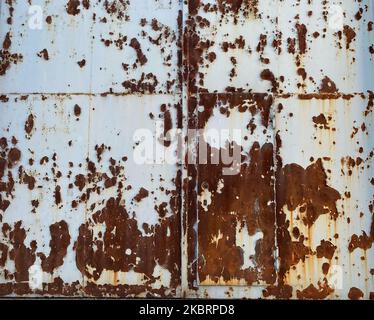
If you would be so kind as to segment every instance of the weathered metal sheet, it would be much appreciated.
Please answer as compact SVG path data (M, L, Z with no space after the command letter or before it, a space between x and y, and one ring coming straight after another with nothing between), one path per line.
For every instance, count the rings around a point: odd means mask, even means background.
M245 132L250 138L241 142L248 154L248 143L261 151L270 143L274 151L274 181L275 225L270 218L268 224L260 225L253 219L249 227L242 222L240 232L234 227L236 223L252 217L258 201L264 200L262 183L256 177L261 169L248 172L245 167L237 178L225 177L230 182L223 200L219 201L222 184L215 168L201 165L187 168L190 179L187 200L189 205L186 221L185 253L190 269L187 286L190 294L205 297L291 298L308 299L368 299L373 297L372 245L373 211L372 159L373 140L370 134L373 80L373 4L369 1L216 1L190 1L185 23L185 65L188 70L186 103L189 127L200 126L201 113L216 125L223 116L227 122L225 128L248 128ZM242 122L237 125L235 108L228 103L219 114L212 112L215 103L199 105L199 100L208 101L208 96L229 96L235 107L240 105L241 97L249 92L251 96L258 94L272 94L270 141L264 141L260 134L249 135L251 129L259 126L258 120L242 116ZM261 258L263 237L253 251L253 236L271 232L273 226L275 251L274 268L262 269ZM259 219L265 218L271 207L269 200L270 208L260 207ZM258 189L251 201L244 200L250 198L253 182ZM346 166L348 162L358 170L354 175ZM213 179L215 183L201 185L207 177L209 182ZM255 163L258 155L249 158ZM269 261L273 253L267 251ZM266 182L266 173L260 177ZM253 269L245 269L252 263Z
M198 167L198 216L199 280L200 284L243 284L250 285L254 283L266 281L275 282L276 278L275 267L275 224L274 185L275 177L273 157L273 126L269 118L274 96L266 94L227 95L202 94L200 104L205 110L199 113L199 126L205 129L208 151L213 157L208 158L208 164L204 164L200 159ZM246 132L245 136L233 136L231 140L226 140L220 136L215 140L209 139L214 132L225 132L222 130L241 130L237 132ZM235 164L229 155L230 143L240 144L240 163ZM227 150L228 161L224 161L225 155L223 150ZM214 156L221 160L214 163ZM234 172L224 172L230 169Z
M0 84L2 97L1 136L1 254L0 295L135 296L180 296L180 245L178 241L180 237L180 171L177 165L159 163L139 165L134 157L135 153L141 154L143 148L141 132L136 136L138 128L149 132L161 153L168 149L168 144L162 141L155 122L161 122L166 128L177 127L180 115L178 67L178 13L180 9L179 1L78 1L40 2L1 1L2 74Z
M369 298L369 293L364 290L372 287L372 276L370 272L374 257L372 251L373 211L373 140L372 133L373 117L371 112L366 115L367 106L371 104L372 96L355 95L349 98L341 98L325 100L301 100L295 96L278 100L285 107L277 113L278 140L279 174L277 206L279 217L278 226L284 230L280 240L285 241L284 246L279 246L280 256L286 257L280 267L284 282L297 289L297 297L306 298L314 294L318 297L347 298L351 287L361 288L365 298ZM306 115L311 117L310 121L305 121Z
M269 298L328 299L374 299L373 169L374 7L372 1L304 0L216 0L158 0L24 1L6 0L0 2L0 296L60 296ZM178 128L182 134L180 142L188 145L174 162L176 144L164 138L168 130Z

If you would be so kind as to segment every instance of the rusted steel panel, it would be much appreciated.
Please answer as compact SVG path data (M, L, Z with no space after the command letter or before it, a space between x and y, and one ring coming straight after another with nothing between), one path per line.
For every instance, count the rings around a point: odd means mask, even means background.
M272 70L279 83L279 92L284 93L332 93L335 88L343 93L359 93L373 90L374 75L373 70L373 56L371 47L373 43L373 33L370 29L373 18L373 1L341 1L337 0L323 1L298 1L286 0L278 2L277 30L283 35L279 48L281 52L278 59L278 70Z
M342 98L326 100L300 100L297 96L278 100L283 107L276 115L276 125L279 129L277 143L279 173L277 187L277 212L279 216L278 227L282 229L282 236L278 239L285 243L279 245L280 255L280 272L281 280L295 288L299 298L307 298L315 294L315 297L346 298L351 287L361 288L365 298L369 299L369 292L365 291L366 286L371 286L372 280L369 267L373 265L372 239L373 223L373 150L374 146L372 134L373 118L372 113L366 114L368 105L372 103L372 95L366 96L356 95L346 99ZM306 114L312 118L307 122Z
M373 168L374 8L372 1L304 0L188 0L105 0L25 1L3 0L0 7L0 296L35 296L182 297L296 299L372 299L374 294ZM193 150L179 155L179 161L169 163L160 158L145 164L138 160L163 154L175 155L175 145L164 137L168 130L178 128L182 133L181 141ZM220 155L218 163L202 161L204 156ZM234 161L238 149L240 162Z
M7 75L0 80L0 84L3 92L21 93L26 91L30 93L102 93L106 92L127 93L172 93L177 90L178 82L178 16L180 8L179 0L141 1L115 0L109 1L67 1L33 1L32 6L26 1L2 1L0 35L3 40L8 33L11 44L7 51L18 56L8 59L10 64L6 71ZM37 75L31 82L30 74ZM6 23L11 18L11 24Z
M275 214L274 195L273 128L270 116L274 96L266 94L244 94L240 95L222 94L202 94L200 104L204 109L199 115L199 127L204 128L205 138L203 142L208 144L207 153L214 155L207 158L207 165L199 158L198 177L198 216L199 284L204 285L214 284L251 285L255 283L272 283L276 282L275 263ZM236 130L247 133L242 137L233 135L231 139L217 138L215 132L222 130ZM229 155L231 144L240 144L240 162L232 164ZM232 174L226 174L225 169L233 169ZM220 163L215 161L215 157L220 157ZM224 161L226 152L229 161Z
M177 165L158 163L143 165L137 164L134 154L141 154L144 145L136 133L138 129L147 130L161 153L170 147L157 130L157 122L167 129L180 126L181 107L179 98L180 82L178 75L179 38L178 19L180 7L179 1L122 1L31 1L1 1L1 35L2 40L1 73L0 82L2 115L0 119L1 135L0 216L1 225L0 296L38 296L42 295L67 296L111 296L116 297L139 296L180 296L180 188L181 172Z
M201 127L201 113L213 121L225 116L230 128L247 127L246 134L256 122L244 117L239 125L229 120L235 112L226 106L220 114L211 112L215 103L207 104L200 110L200 100L207 101L205 97L230 95L230 100L239 105L243 94L272 93L273 101L270 114L274 132L269 141L274 151L275 190L274 197L276 222L274 226L276 254L274 264L276 280L271 277L271 272L259 275L265 281L258 283L259 277L239 269L259 259L260 255L251 256L250 236L254 234L253 228L239 234L233 226L245 216L250 217L253 213L254 199L244 206L236 205L244 192L249 196L255 174L242 170L237 179L225 177L230 181L225 199L220 202L217 187L221 186L214 168L199 165L189 169L189 190L185 251L190 268L187 291L192 295L207 297L291 298L306 299L368 299L373 297L373 253L372 249L373 205L372 139L370 133L373 98L373 24L374 10L372 1L190 1L185 23L185 65L188 70L186 103L189 127ZM263 139L255 135L248 141L263 147ZM242 249L242 234L246 236L247 251ZM254 198L261 199L261 184L257 183L259 189ZM201 186L201 178L215 182ZM191 204L195 195L199 201L195 209ZM261 208L259 217L266 216L267 209ZM238 183L247 179L242 188L238 188ZM357 172L347 168L347 164L356 168ZM251 228L259 226L252 220ZM198 243L194 251L192 240ZM265 228L271 230L271 221ZM236 208L230 215L230 208Z
M176 112L174 99L170 96L144 97L104 97L70 96L58 97L51 95L29 95L26 100L14 95L8 95L9 101L2 104L3 111L12 118L2 117L2 160L5 164L2 174L2 246L10 254L5 256L2 272L2 293L29 294L70 294L127 296L151 293L155 295L176 295L179 281L179 264L180 248L178 240L180 225L179 204L179 170L168 165L145 165L140 172L132 156L133 148L137 149L137 141L132 140L133 132L138 128L155 129L149 113L163 117L160 106L164 105L169 111L172 122L175 126ZM32 267L42 270L43 285L35 291L30 291L27 285ZM137 116L128 122L129 113ZM134 105L139 106L135 112Z

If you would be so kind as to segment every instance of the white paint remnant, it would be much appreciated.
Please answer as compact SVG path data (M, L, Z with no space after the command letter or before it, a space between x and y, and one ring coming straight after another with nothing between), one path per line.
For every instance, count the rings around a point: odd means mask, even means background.
M221 194L224 187L224 181L223 179L219 179L217 186L216 192L219 194Z
M152 285L152 288L155 289L159 289L162 287L166 287L166 288L170 287L171 278L171 274L170 271L161 266L157 263L155 267L152 276L157 279L156 280Z
M219 240L223 239L223 233L221 233L221 230L218 230L218 234L213 236L212 239L212 241L211 242L216 244L216 247L218 247L218 244Z
M255 267L253 260L255 253L256 242L264 236L262 232L258 232L252 236L249 235L247 224L242 225L242 223L238 222L236 228L236 245L243 249L243 259L244 261L241 269L247 269L251 267Z
M208 212L210 204L212 203L212 194L207 188L203 188L202 192L201 193L198 198L198 200L203 208L205 212Z

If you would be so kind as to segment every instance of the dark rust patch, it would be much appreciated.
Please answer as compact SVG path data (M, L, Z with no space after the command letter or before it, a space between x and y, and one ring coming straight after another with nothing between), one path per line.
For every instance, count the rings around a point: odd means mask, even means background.
M322 82L320 88L320 92L323 93L327 93L331 94L336 93L339 91L336 86L335 84L329 77L325 76L322 80Z
M297 23L296 26L298 40L299 50L300 54L305 54L307 50L307 44L306 39L307 33L307 29L305 25L306 24L301 24Z
M30 114L27 119L25 123L25 132L29 135L30 135L34 127L34 116L31 114Z
M321 115L315 116L312 119L316 126L317 127L323 129L329 129L328 122L328 118L327 120L324 114L319 114Z
M341 198L339 192L327 185L327 177L323 167L322 160L318 159L314 164L312 164L305 169L296 164L290 164L282 168L277 178L278 184L278 200L280 211L286 204L288 211L293 211L299 208L302 215L302 219L305 225L312 226L320 215L329 213L334 220L338 217L338 212L336 206L336 201Z
M138 193L134 198L135 201L138 202L139 202L148 197L149 193L145 188L141 188Z
M7 32L3 41L3 45L1 50L0 48L0 76L5 75L7 71L10 67L12 64L16 64L21 61L22 61L23 57L21 54L17 54L10 51L12 42L11 39L11 33Z
M45 49L41 50L38 54L37 53L38 57L42 58L47 61L49 60L49 54L47 49Z
M37 253L42 262L42 267L43 271L47 272L52 274L55 269L63 265L64 259L67 253L67 249L70 243L71 238L69 232L68 224L64 221L60 221L53 224L49 227L51 236L51 240L49 244L50 248L50 253L47 258L43 253Z
M66 6L66 10L69 15L76 15L80 13L80 8L79 10L80 2L79 0L69 0Z
M323 240L321 240L321 242L319 246L317 246L316 250L317 254L317 258L321 258L324 257L330 260L332 259L336 249L338 248L331 243L331 242Z
M77 64L78 64L80 68L82 68L86 65L86 61L87 60L83 59L82 60L77 62Z
M136 219L129 217L126 209L121 203L121 197L116 198L110 198L106 203L104 208L93 214L92 221L81 225L79 229L79 235L75 245L77 266L84 276L97 281L104 269L116 272L122 271L124 272L133 270L136 272L144 273L151 283L156 280L153 275L154 268L157 263L171 272L171 287L175 287L180 281L179 265L180 253L179 245L175 242L175 238L179 236L179 225L178 214L165 219L161 223L155 226L153 235L144 237L138 228ZM100 238L94 237L92 228L97 224L105 224L105 230ZM167 236L168 228L174 237ZM126 254L127 250L131 254Z
M74 109L74 114L77 118L78 117L81 115L81 107L79 105L75 104Z
M301 291L297 290L297 298L299 299L318 300L322 300L327 298L330 294L334 292L334 289L330 288L327 283L319 283L317 288L312 284L311 283L308 287Z
M139 42L136 38L132 38L130 43L130 47L132 47L136 52L138 60L142 66L143 65L146 64L146 63L148 60L144 54L141 48L141 46Z
M363 292L359 289L355 287L351 287L353 288L350 288L350 290L348 294L348 298L351 300L359 300L363 298L364 296Z
M35 253L37 248L35 240L30 243L30 247L26 247L24 243L26 236L26 230L20 226L22 226L22 222L20 221L15 223L14 227L9 233L9 238L13 248L9 251L9 255L10 259L14 261L15 265L15 274L14 274L16 282L25 282L29 281L29 273L28 269L35 263L36 255Z
M19 149L17 148L11 148L8 154L8 160L10 164L14 164L18 162L19 161L21 157L21 153Z
M346 38L346 48L347 50L350 49L350 46L352 42L355 38L356 36L356 31L355 33L354 29L347 25L345 25L343 29L343 32Z
M212 202L209 207L209 212L205 212L201 206L199 210L199 276L201 282L208 277L216 283L221 277L227 282L234 278L243 279L249 284L262 280L270 284L275 282L274 254L275 244L275 233L274 229L275 219L273 169L273 145L268 143L260 147L259 143L254 143L249 153L250 163L241 165L240 174L232 176L223 176L221 165L208 165L199 167L199 193L203 191L201 183L208 186L212 196ZM263 232L263 237L256 242L256 256L252 257L255 268L240 269L244 263L242 248L236 245L236 232L238 224L242 228L247 225L249 236L253 236L258 232ZM221 194L215 190L222 179L224 187ZM222 232L222 238L217 241L211 240Z

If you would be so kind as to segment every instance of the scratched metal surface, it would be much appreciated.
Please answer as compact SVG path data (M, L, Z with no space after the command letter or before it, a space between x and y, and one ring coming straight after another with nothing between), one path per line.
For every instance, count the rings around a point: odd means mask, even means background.
M374 64L374 1L270 0L146 0L27 1L1 0L0 5L0 292L1 296L40 296L183 297L297 299L374 299L374 223L373 112ZM161 122L167 128L179 128L187 135L187 129L240 129L244 139L234 142L240 145L242 158L239 175L222 175L222 165L189 163L138 165L133 157L142 144L132 137L137 129L149 129L158 148L167 152L172 146L158 137L157 124ZM209 143L210 150L224 151L226 143Z

